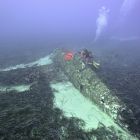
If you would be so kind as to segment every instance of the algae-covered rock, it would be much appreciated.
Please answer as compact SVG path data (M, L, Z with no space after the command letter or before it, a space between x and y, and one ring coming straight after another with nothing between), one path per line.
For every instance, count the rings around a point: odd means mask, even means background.
M110 116L120 125L127 128L128 127L127 123L121 119L119 118L122 118L117 116L122 116L123 119L124 117L124 116L122 112L124 109L129 115L126 116L133 116L133 115L132 111L128 108L127 107L124 102L123 102L106 86L98 76L95 71L94 68L90 67L83 68L83 64L84 65L78 54L75 54L72 61L65 61L63 57L64 57L65 51L64 51L61 49L57 49L54 53L53 60L56 65L61 68L64 73L66 74L69 79L77 89L79 89L84 96L88 98L95 103L105 112Z
M105 85L98 77L96 73L90 68L83 69L84 65L83 63L77 55L74 56L74 60L72 61L65 62L63 58L63 54L62 50L57 50L53 56L54 63L48 67L47 66L35 68L37 67L9 71L0 73L4 77L0 80L0 84L9 86L13 85L15 86L25 84L31 84L30 90L18 93L13 90L7 92L7 94L1 92L0 97L0 140L64 140L127 140L126 138L122 138L120 132L112 127L107 127L102 124L99 125L97 129L94 129L90 131L83 129L85 122L82 120L74 117L68 118L64 116L62 111L54 106L54 98L53 91L50 85L50 82L65 82L69 79L73 84L76 88L80 90L84 96L95 102L103 110L109 114L113 118L117 118L112 116L112 114L119 115L117 117L124 121L124 118L128 120L124 114L124 111L129 117L131 113L127 114L127 109L123 105L121 101L114 96L113 96L111 92ZM67 75L68 79L62 74L63 72ZM120 109L120 104L125 108ZM62 73L58 71L63 71Z
M20 93L20 94L13 91L9 92L6 94L0 94L0 140L112 140L108 138L114 138L114 140L118 140L118 136L115 134L115 130L111 131L110 130L110 129L100 125L98 129L87 132L83 129L84 124L85 125L84 121L74 117L68 118L64 116L62 111L59 109L54 107L53 102L54 96L52 91L49 85L49 81L48 80L50 79L44 70L43 70L45 73L38 71L39 76L36 78L32 78L35 80L32 85L29 91L27 93L27 91Z

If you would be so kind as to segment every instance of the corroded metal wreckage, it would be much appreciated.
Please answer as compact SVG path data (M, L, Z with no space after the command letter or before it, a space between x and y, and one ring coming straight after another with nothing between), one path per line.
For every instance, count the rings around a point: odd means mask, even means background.
M129 125L126 120L133 119L133 112L129 109L125 103L121 101L121 99L117 97L117 95L107 87L98 76L94 70L89 67L88 67L85 69L83 69L83 63L81 59L78 54L74 54L73 60L71 61L65 61L64 57L65 51L64 53L63 49L58 49L54 51L53 60L55 65L59 68L66 74L69 79L78 90L87 98L93 102L96 103L97 106L106 113L118 124L124 128L128 129L129 127ZM126 114L128 115L123 115Z

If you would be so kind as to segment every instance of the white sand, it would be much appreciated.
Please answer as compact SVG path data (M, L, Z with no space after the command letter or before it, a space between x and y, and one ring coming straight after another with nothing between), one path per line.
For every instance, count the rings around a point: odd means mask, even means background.
M55 106L63 110L65 116L70 117L76 117L81 119L84 120L86 124L85 129L85 130L89 130L93 128L95 129L98 127L98 123L100 122L104 124L106 127L111 126L113 126L118 130L122 131L124 139L128 140L128 138L130 138L134 140L136 139L132 137L115 123L108 115L103 112L94 104L83 96L70 82L64 82L66 83L61 83L51 84L51 87L56 90L54 96L55 94Z
M52 63L51 55L48 55L48 56L41 58L38 60L37 61L26 64L20 64L13 66L8 67L4 69L0 69L0 71L8 71L17 69L30 67L35 66L39 66L48 65Z
M16 86L0 86L0 91L2 92L6 92L7 91L8 92L14 90L16 90L18 92L28 91L30 89L30 85L18 85Z

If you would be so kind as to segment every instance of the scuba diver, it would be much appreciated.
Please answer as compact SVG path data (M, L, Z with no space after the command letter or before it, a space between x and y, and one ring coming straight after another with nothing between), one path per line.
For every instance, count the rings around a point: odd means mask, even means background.
M88 66L92 67L91 68L95 67L94 68L98 69L100 64L94 61L93 55L92 52L91 52L86 49L84 49L79 52L80 57L82 60L85 66L84 65L84 69Z
M82 71L88 67L92 68L93 70L94 68L98 69L100 64L94 61L94 58L92 52L87 50L88 49L84 49L79 52L78 53L79 56L83 63L82 64ZM73 60L75 54L73 54L75 53L71 51L67 51L65 52L63 57L65 61L69 62Z

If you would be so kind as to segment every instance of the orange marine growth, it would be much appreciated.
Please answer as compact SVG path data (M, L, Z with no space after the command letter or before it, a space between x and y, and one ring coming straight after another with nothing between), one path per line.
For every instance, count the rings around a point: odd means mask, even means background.
M73 60L73 53L71 52L66 52L64 55L64 59L65 61L69 61Z

